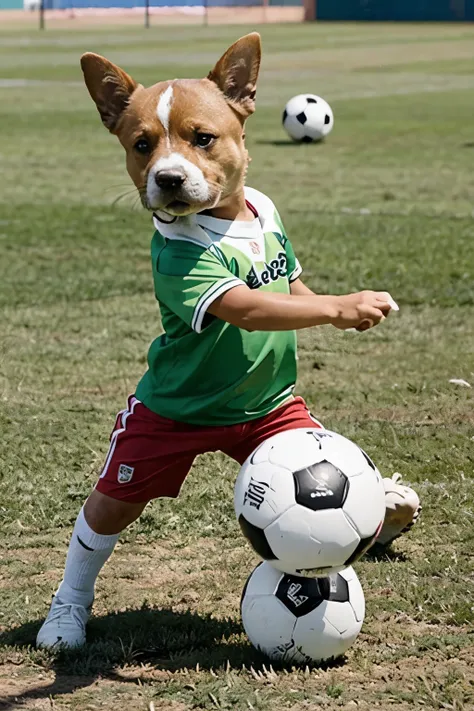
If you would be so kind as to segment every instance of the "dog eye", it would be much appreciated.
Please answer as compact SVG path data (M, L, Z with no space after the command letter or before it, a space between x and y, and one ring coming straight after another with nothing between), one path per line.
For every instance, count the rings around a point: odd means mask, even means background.
M215 136L211 134L205 133L196 133L195 144L199 147L205 148L211 145L211 143L215 140Z
M140 153L143 154L148 154L150 151L150 144L148 140L144 138L140 138L142 139L137 140L135 144L134 145L135 150Z

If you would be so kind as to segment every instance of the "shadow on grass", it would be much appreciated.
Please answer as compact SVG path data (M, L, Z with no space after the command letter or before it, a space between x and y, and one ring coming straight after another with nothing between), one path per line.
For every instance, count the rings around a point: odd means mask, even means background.
M12 630L0 634L0 646L13 648L11 657L21 655L23 651L43 666L55 672L55 682L33 688L20 695L0 698L0 709L4 711L16 709L20 704L60 694L68 694L79 688L90 686L98 677L128 682L134 678L122 676L118 670L127 665L150 665L157 669L173 672L185 668L195 668L198 663L201 669L219 668L229 662L233 667L262 662L258 654L249 646L240 624L233 620L217 620L208 615L199 615L190 611L180 613L167 609L152 609L145 605L141 609L124 611L93 618L88 626L88 644L80 650L52 652L34 651L35 638L42 621L29 622ZM138 674L141 680L147 680L143 667Z
M258 140L255 142L259 145L283 146L295 146L299 145L299 144L289 139L278 139L274 140L264 139L262 140Z
M302 145L320 146L324 144L324 140L307 142L303 141L294 141L290 139L263 139L255 141L259 145L284 146L304 146Z
M364 554L364 559L375 562L382 561L402 562L406 562L407 558L405 554L388 547L388 548L379 544L376 544Z
M51 652L34 650L35 638L42 621L29 622L14 629L0 634L0 646L8 649L4 660L28 656L32 662L55 673L54 681L0 699L0 710L11 711L30 702L72 692L91 685L98 677L120 682L156 680L156 670L174 672L185 669L215 670L224 669L228 663L234 668L253 667L258 671L267 660L248 643L241 624L231 619L220 620L188 611L180 613L167 609L153 609L145 605L140 609L122 611L91 619L88 629L88 644L80 650ZM326 668L344 664L344 658L322 665ZM136 666L124 674L120 674L120 667ZM275 670L285 665L273 664Z

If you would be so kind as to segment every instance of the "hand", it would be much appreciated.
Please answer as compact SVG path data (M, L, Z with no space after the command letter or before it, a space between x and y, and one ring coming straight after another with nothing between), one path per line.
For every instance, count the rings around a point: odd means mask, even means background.
M337 298L337 302L338 313L331 321L332 325L343 330L353 328L359 331L364 331L369 329L383 321L396 304L388 292L363 291L358 293L346 295Z

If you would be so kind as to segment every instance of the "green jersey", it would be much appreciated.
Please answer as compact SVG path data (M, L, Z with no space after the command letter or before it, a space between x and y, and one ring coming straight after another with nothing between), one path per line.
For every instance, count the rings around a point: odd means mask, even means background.
M136 395L148 408L162 416L191 424L208 426L231 425L262 417L280 405L291 396L296 380L296 335L294 331L266 332L240 329L209 314L208 309L215 299L231 289L243 285L268 292L289 294L291 282L299 277L302 271L272 201L260 192L246 187L244 197L257 215L252 222L223 220L200 214L165 222L154 216L155 233L151 245L153 274L156 297L159 303L164 333L151 344L148 356L148 370L137 387Z

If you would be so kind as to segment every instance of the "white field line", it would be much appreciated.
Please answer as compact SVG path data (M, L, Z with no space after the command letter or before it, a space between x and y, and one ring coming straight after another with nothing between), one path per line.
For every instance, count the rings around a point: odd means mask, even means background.
M333 72L325 75L298 74L298 90L307 78L308 91L314 91L330 102L338 100L357 100L425 93L443 93L453 91L474 89L474 76L467 74L428 74L407 72L393 73L344 73ZM275 103L279 100L278 89L278 72L274 70L263 71L264 82L259 95L258 104L267 106ZM285 73L285 80L290 77Z
M452 91L474 89L474 77L460 75L456 76L446 75L439 75L440 79L439 83L422 83L404 87L396 87L384 89L365 89L355 92L335 92L332 96L328 93L329 98L338 100L353 99L379 98L388 96L405 95L423 93L442 93Z
M349 99L353 100L423 93L432 93L474 89L474 77L467 75L452 75L443 74L439 75L431 75L428 81L426 77L418 81L406 86L397 86L373 89L367 87L356 90L332 90L328 87L323 93L329 101ZM61 86L82 87L82 81L68 81L42 80L18 78L0 78L0 89L6 88L20 88L50 86ZM273 104L274 100L270 101L263 98L259 103L266 105Z
M18 78L14 78L10 79L6 78L0 78L0 88L18 88L31 87L50 86L54 85L61 86L81 86L84 84L79 81L65 81L43 80L34 80Z

